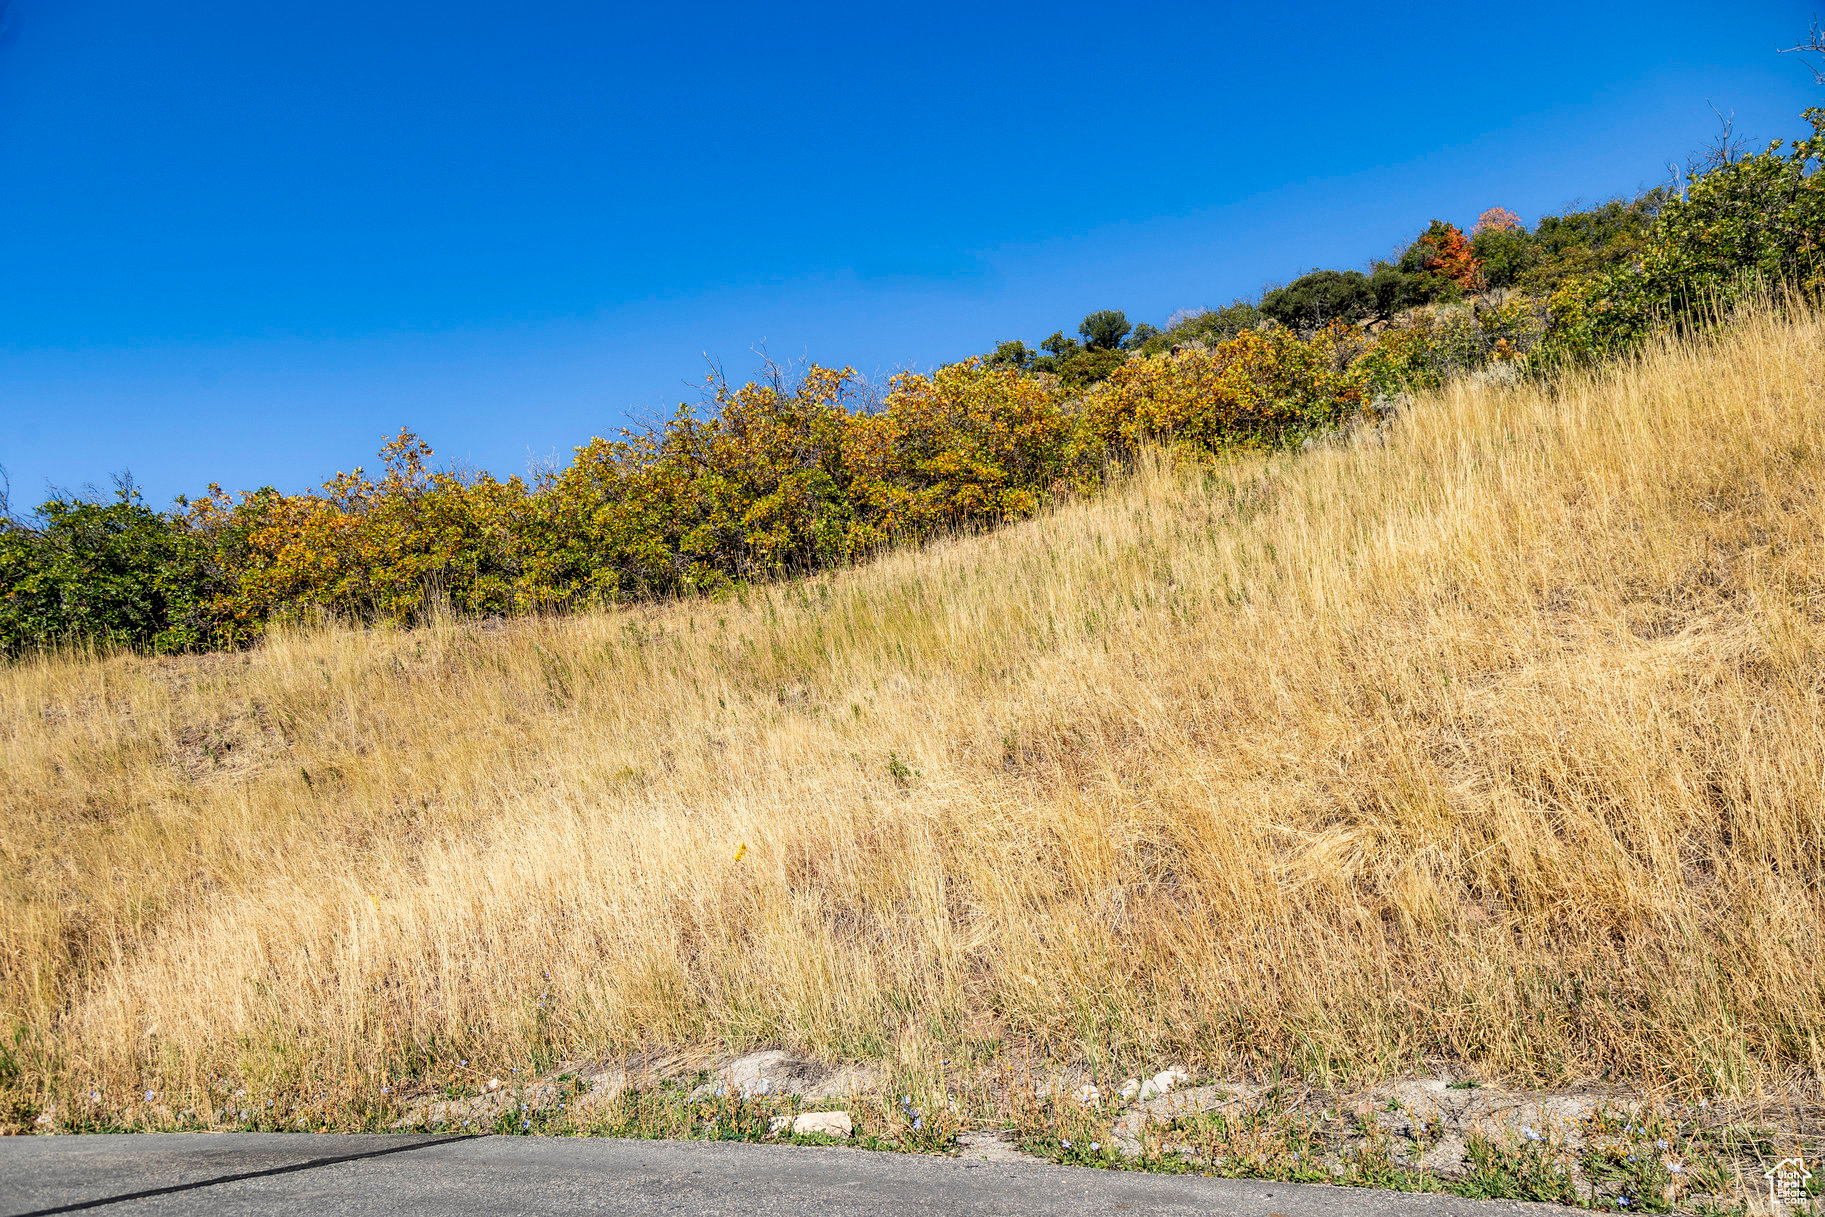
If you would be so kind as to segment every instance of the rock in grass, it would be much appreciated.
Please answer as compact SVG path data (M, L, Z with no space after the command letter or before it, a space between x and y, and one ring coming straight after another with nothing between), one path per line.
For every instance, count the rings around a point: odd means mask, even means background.
M832 1064L796 1057L779 1050L760 1050L733 1059L717 1071L716 1080L693 1093L694 1098L709 1094L735 1093L747 1098L759 1096L797 1094L802 1098L815 1100L843 1098L873 1091L880 1082L874 1071L864 1066Z
M791 1126L794 1135L820 1134L838 1138L847 1138L852 1135L853 1127L849 1114L843 1111L802 1113L793 1120Z
M1142 1089L1142 1098L1154 1097L1145 1093L1147 1085L1151 1085L1154 1095L1163 1095L1190 1081L1190 1075L1181 1068L1173 1067L1154 1075Z

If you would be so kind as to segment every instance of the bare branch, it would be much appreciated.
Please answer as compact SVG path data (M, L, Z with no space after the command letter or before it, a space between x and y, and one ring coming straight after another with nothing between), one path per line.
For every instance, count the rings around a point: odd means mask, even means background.
M1819 19L1815 14L1807 39L1792 47L1779 49L1778 53L1786 54L1790 53L1795 54L1800 58L1800 62L1812 73L1816 84L1825 86L1825 27L1821 26ZM1815 63L1808 59L1807 55L1818 55L1821 61Z
M1706 101L1717 117L1719 125L1717 134L1687 159L1687 177L1695 177L1736 163L1742 159L1747 141L1734 131L1734 110L1726 115L1711 102Z

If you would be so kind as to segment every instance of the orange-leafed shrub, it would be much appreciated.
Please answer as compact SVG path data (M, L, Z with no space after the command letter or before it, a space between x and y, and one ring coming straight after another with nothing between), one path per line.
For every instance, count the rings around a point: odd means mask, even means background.
M1446 222L1434 220L1417 240L1415 248L1422 269L1450 281L1465 295L1481 290L1483 286L1480 262L1462 230Z

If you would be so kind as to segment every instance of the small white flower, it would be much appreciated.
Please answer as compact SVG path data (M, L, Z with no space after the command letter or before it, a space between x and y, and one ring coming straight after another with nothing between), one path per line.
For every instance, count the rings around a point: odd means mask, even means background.
M1092 1141L1089 1147L1092 1152L1096 1152L1100 1151L1100 1142Z

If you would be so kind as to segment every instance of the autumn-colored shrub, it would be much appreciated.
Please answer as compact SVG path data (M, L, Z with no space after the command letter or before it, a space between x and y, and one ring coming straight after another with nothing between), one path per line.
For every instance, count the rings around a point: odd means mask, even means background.
M1110 454L1127 454L1150 442L1188 445L1208 451L1277 443L1289 437L1336 424L1362 406L1361 374L1338 366L1333 338L1325 334L1305 340L1286 329L1250 330L1212 348L1185 348L1177 354L1130 361L1085 396L1084 407L1096 443Z
M1451 286L1458 294L1469 294L1482 289L1481 265L1463 231L1444 221L1434 220L1406 252L1400 261L1400 269L1409 273L1423 272Z
M270 489L230 497L215 489L189 506L187 523L210 542L218 566L228 572L227 589L210 603L218 641L235 642L258 636L267 621L323 616L406 623L421 619L435 600L444 599L457 611L475 614L510 612L526 607L514 594L516 515L524 506L526 487L517 477L502 483L485 474L471 478L429 468L430 447L409 432L402 432L382 448L383 475L374 482L360 469L336 475L318 492L286 496Z
M857 472L857 500L872 542L927 535L934 530L1024 517L1033 514L1051 494L1082 492L1094 484L1100 465L1079 417L1068 409L1064 393L1050 378L1023 376L1016 369L971 360L926 374L904 374L896 378L881 413L851 419Z

